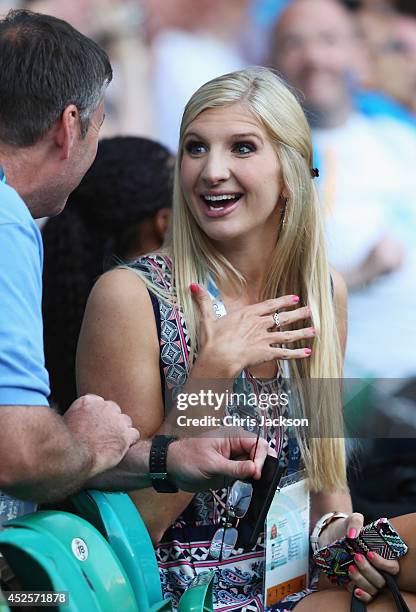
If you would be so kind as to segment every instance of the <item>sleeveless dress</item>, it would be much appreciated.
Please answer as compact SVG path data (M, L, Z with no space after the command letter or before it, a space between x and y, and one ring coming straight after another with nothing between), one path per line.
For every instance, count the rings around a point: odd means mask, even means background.
M196 494L184 512L166 532L155 549L164 596L172 599L175 609L182 594L200 572L215 569L214 586L214 609L218 612L259 612L264 610L263 599L265 556L264 533L261 534L254 549L245 552L241 549L235 549L229 558L219 561L212 559L209 553L211 541L218 528L224 526L222 521L228 490L224 488L215 492L223 504L218 503L211 491ZM159 299L150 291L160 342L160 370L163 394L168 390L186 383L190 354L190 340L182 313L175 307ZM168 256L157 253L143 256L130 265L145 275L157 286L172 292L172 262ZM276 449L281 463L287 467L289 473L298 471L300 464L300 451L295 438L289 437L283 428L279 431L269 429L265 434L271 446ZM290 610L305 596L312 592L317 579L316 569L312 567L310 588L287 597L268 610L275 612ZM284 382L280 375L271 382L262 383L248 375L245 380L246 390L257 393L276 392L276 388L281 389Z

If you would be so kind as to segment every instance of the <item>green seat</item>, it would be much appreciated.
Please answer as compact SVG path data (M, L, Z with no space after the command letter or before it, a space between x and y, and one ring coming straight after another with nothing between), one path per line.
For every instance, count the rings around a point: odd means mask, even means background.
M96 529L80 517L65 512L49 511L43 511L6 522L4 531L0 532L0 550L4 555L24 590L40 590L69 591L70 607L56 606L55 610L83 612L111 612L115 610L122 610L126 612L141 612L137 605L133 590L119 560L106 541Z
M73 511L92 523L104 536L108 541L121 561L135 593L140 612L166 612L172 609L171 600L162 600L162 592L158 567L153 546L145 525L139 513L127 493L113 493L89 490L72 497L70 501ZM202 578L201 583L188 589L182 597L179 606L179 612L213 611L212 596L212 584L202 584Z
M9 528L0 533L0 550L4 555L22 587L22 590L60 591L61 590L70 591L70 607L52 606L52 610L69 610L73 612L82 612L84 602L92 612L99 612L100 608L94 596L81 573L74 568L73 564L69 564L63 558L59 572L56 561L61 555L60 548L53 539L44 538L42 534L23 528L16 529ZM65 581L62 577L65 571Z
M214 573L213 571L209 572L203 572L195 579L191 588L188 588L182 596L179 603L178 612L213 612L213 595Z
M143 612L162 602L162 592L158 567L153 546L146 527L139 513L127 493L112 493L90 490L72 497L71 501L75 512L93 524L109 542L124 568L135 593L138 605ZM171 610L171 605L169 601L165 601L166 608L155 608L155 610Z
M148 612L172 612L173 610L172 604L171 600L166 599L168 600L162 600L159 602L152 605L148 610Z
M2 594L1 589L0 592L0 612L10 612L10 609L7 604Z

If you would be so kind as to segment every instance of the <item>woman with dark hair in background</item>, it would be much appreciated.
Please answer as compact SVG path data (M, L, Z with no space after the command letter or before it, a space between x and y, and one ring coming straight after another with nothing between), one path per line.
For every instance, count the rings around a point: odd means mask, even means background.
M88 295L97 278L116 261L133 259L140 254L158 249L162 243L169 223L172 192L174 158L165 147L149 139L133 137L116 137L99 142L96 160L76 190L70 195L66 209L59 217L51 218L45 226L43 233L45 263L43 277L44 285L43 298L44 334L46 365L50 375L51 400L64 412L76 396L75 373L75 356L78 337Z

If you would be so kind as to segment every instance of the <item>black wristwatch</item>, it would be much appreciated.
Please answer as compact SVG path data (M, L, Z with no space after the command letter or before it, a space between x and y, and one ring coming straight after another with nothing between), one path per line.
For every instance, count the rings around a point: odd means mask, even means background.
M173 436L157 435L153 437L151 447L149 459L149 470L153 488L158 492L163 493L174 493L178 492L178 488L176 486L169 478L167 471L167 453L169 445L178 439Z

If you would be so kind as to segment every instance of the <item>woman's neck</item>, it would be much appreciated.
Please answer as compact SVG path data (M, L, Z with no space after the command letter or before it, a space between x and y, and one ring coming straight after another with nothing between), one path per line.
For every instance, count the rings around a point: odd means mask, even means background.
M221 248L220 251L237 270L242 274L246 281L246 289L245 293L250 303L255 303L259 300L266 282L266 277L272 256L273 248L267 248L264 244L260 249L258 245L248 245L247 243L238 247L234 246L228 249ZM220 284L219 288L221 295L227 296L231 299L238 296L238 290L231 289L228 283L223 288Z

